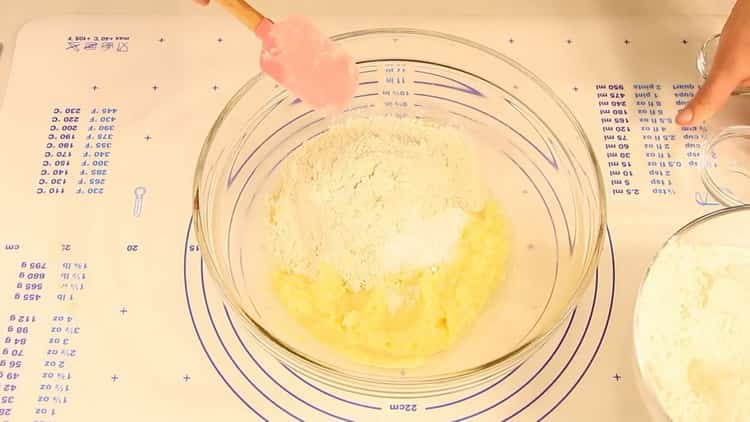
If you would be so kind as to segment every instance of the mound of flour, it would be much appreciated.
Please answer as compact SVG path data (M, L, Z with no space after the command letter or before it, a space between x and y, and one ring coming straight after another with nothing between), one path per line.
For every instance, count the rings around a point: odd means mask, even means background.
M653 264L639 300L635 334L645 374L668 415L676 422L729 422L750 420L750 313L747 308L750 301L750 250L732 247L700 245L672 241L667 245Z
M456 129L438 126L419 120L380 117L353 119L336 126L301 147L283 165L279 187L270 198L271 249L282 267L291 272L314 277L321 262L331 265L347 282L349 288L354 291L380 284L387 274L437 265L450 257L461 234L469 212L479 211L483 205L485 193L473 149L463 134Z

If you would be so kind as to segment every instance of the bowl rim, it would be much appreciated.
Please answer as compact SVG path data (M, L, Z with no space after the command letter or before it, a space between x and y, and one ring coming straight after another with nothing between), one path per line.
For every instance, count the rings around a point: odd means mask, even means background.
M649 397L656 405L663 417L669 417L658 397L650 380L646 373L644 366L644 354L639 344L637 335L640 309L644 287L647 283L651 272L655 263L657 262L665 248L683 235L704 224L729 215L744 212L750 212L750 204L740 204L742 205L730 206L709 212L693 219L679 228L664 241L653 256L650 261L644 275L641 280L637 292L632 314L632 345L638 370L639 379L639 383Z
M724 206L729 207L733 207L746 204L730 190L726 188L722 189L716 177L715 167L712 165L714 149L719 146L740 139L745 144L750 138L750 125L734 125L722 129L720 133L713 138L705 140L701 149L700 155L701 155L699 167L701 181L708 192L713 198Z
M298 363L295 368L326 384L357 393L385 394L389 397L397 397L400 392L392 388L421 386L439 394L458 391L464 387L440 389L428 387L432 384L456 385L470 377L524 357L543 344L557 329L576 306L582 295L590 285L604 246L607 223L607 198L600 164L591 142L581 124L564 101L543 81L520 63L490 47L462 37L437 31L404 27L378 27L341 33L330 37L336 42L376 35L409 35L423 37L433 40L453 42L479 51L510 66L525 77L544 93L556 106L576 132L585 149L594 171L587 177L595 179L598 209L595 216L599 219L598 226L592 233L590 250L581 266L577 287L558 319L548 330L526 340L510 352L477 366L453 372L427 376L407 376L396 380L387 376L369 376L344 370L328 363L322 362L291 346L274 336L248 314L239 303L220 287L221 295L250 325L262 334L249 331L265 350L286 363ZM209 271L214 279L222 279L222 274L214 260L202 220L200 206L201 184L207 165L206 159L216 140L216 136L225 119L252 88L263 80L268 78L261 71L240 87L223 108L210 130L201 149L193 179L193 220L198 244ZM558 145L567 160L580 166L562 141ZM307 366L323 371L325 375L307 370ZM576 176L580 180L587 176L576 171ZM494 371L503 374L509 367Z

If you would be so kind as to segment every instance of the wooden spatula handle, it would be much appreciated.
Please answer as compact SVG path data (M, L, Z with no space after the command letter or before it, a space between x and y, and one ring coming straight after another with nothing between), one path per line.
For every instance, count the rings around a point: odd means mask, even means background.
M263 15L243 0L215 0L250 29L254 32L260 23L266 18Z

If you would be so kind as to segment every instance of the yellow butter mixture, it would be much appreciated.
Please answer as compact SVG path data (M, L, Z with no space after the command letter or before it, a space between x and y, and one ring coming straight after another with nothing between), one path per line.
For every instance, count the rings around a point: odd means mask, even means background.
M293 317L320 341L361 363L385 367L413 367L421 365L427 358L447 349L461 338L472 326L505 275L509 251L508 227L497 204L489 200L479 211L470 213L450 258L440 264L420 269L385 275L383 282L366 289L352 290L343 277L328 264L321 262L314 277L282 271L273 272L272 279L274 288L280 300Z

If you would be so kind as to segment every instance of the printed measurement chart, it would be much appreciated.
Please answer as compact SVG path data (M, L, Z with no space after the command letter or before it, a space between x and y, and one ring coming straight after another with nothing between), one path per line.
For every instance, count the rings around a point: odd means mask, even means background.
M48 136L41 165L40 176L36 192L40 195L64 195L66 185L77 194L103 194L113 142L117 109L110 107L92 107L84 116L80 107L55 107L52 111ZM80 128L84 135L76 140ZM82 151L76 151L76 146L80 142Z
M493 383L473 390L421 400L375 399L337 390L308 379L267 355L223 301L203 265L191 221L192 176L200 148L217 115L236 90L257 71L258 43L251 34L229 18L84 17L70 16L36 20L21 29L12 61L12 72L0 114L3 207L0 222L0 422L127 421L335 421L427 420L432 421L647 421L632 357L632 310L637 288L654 253L672 232L690 220L721 206L703 189L698 176L705 128L677 128L673 114L695 94L699 80L694 61L701 43L721 28L723 17L605 18L427 19L320 19L325 29L332 33L377 26L410 26L452 33L483 43L515 59L537 74L569 105L586 130L600 162L608 198L609 225L597 276L575 311L537 353ZM397 90L399 74L381 82ZM408 101L408 91L392 101Z

